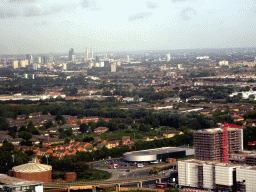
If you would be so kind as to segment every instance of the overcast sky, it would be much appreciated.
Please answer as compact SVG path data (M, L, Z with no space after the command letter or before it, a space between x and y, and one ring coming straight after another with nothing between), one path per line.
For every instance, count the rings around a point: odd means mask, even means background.
M93 51L139 50L205 48L246 47L256 46L256 0L71 0L0 0L0 54L15 54L61 52L68 52L70 48L74 48L75 52L81 52L92 46Z

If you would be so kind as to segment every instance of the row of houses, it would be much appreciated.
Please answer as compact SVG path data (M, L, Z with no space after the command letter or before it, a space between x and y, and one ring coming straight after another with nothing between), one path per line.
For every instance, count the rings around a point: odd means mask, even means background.
M19 151L33 150L35 154L37 157L41 157L47 155L51 155L55 157L62 158L66 156L71 156L76 155L77 151L89 152L100 149L103 147L105 147L109 149L123 145L130 146L131 146L139 139L131 139L130 136L124 136L123 135L122 140L114 140L106 141L108 140L103 140L99 137L94 137L94 141L92 143L86 142L82 142L71 140L69 144L64 144L63 140L54 139L44 140L43 143L43 148L36 147L20 146L17 147ZM184 134L180 131L168 131L163 134L163 136L155 136L153 137L147 136L142 139L145 141L152 141L156 139L170 138L176 135Z

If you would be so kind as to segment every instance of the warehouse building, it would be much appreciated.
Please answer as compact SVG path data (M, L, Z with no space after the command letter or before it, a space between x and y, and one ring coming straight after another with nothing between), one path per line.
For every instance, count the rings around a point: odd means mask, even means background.
M43 192L43 183L38 181L29 181L22 179L17 178L8 176L4 174L0 174L0 191L6 191L10 192L15 191L34 192Z
M34 162L29 162L29 163L13 167L12 170L9 171L9 176L12 176L17 178L24 179L31 181L40 181L45 183L50 182L52 182L52 166L38 163Z
M123 156L124 161L131 162L139 162L137 163L144 162L154 162L159 161L157 162L166 161L167 158L180 158L188 156L194 155L194 149L177 147L162 147L164 148L160 148L145 150L129 152L124 153Z

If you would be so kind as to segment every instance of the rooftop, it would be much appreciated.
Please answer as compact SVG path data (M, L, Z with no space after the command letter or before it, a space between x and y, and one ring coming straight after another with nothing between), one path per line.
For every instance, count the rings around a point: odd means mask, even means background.
M29 181L22 179L17 178L15 177L11 177L4 174L0 174L0 184L9 187L23 186L36 185L42 184L42 182L36 181Z
M146 150L136 151L124 153L127 154L131 154L140 156L149 155L154 155L166 153L175 152L189 150L195 150L193 149L188 148L172 147L164 147L160 148Z
M52 166L43 164L35 163L31 162L29 163L13 167L12 170L16 172L30 173L39 172L43 172L52 170Z

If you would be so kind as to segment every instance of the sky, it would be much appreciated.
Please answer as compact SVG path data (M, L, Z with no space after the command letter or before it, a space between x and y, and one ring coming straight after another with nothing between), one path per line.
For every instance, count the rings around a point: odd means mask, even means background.
M182 49L220 48L241 47L256 47L256 0L140 0L26 0L0 0L0 54L13 54L62 53L68 53L70 48L74 48L75 53L81 52L91 48L93 52L106 51L159 50Z

